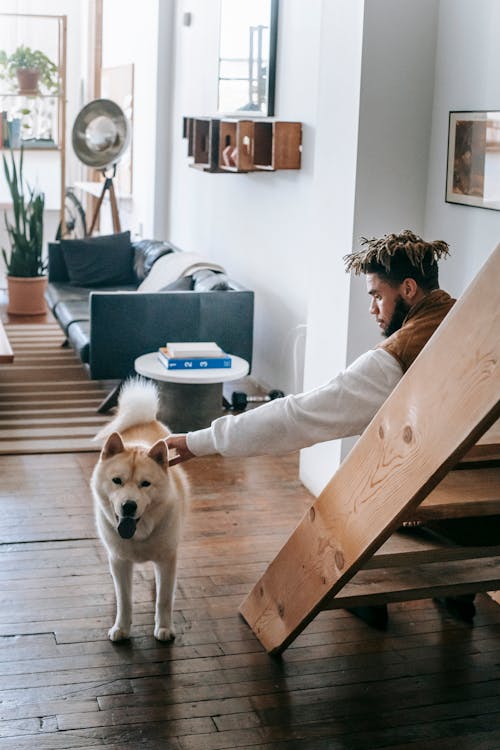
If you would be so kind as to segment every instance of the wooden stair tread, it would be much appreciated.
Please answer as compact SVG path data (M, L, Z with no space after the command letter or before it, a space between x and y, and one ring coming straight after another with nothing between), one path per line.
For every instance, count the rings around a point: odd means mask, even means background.
M421 504L410 513L409 518L423 521L433 519L454 518L500 514L500 467L492 468L462 469L449 472Z
M490 546L464 546L450 544L431 533L420 529L413 532L405 530L396 532L384 543L364 565L363 570L396 567L404 567L432 562L441 562L500 556L500 533L498 545Z
M487 461L500 459L500 420L497 420L465 455L462 459L461 463L465 463L479 461Z
M321 609L330 609L374 605L390 602L427 598L459 595L498 589L500 585L500 556L497 555L476 560L449 561L434 563L426 563L409 568L396 568L362 569L330 600L323 605Z

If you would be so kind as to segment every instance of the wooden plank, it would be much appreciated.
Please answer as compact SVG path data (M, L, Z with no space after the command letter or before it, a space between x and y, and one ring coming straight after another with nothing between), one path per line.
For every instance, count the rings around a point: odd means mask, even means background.
M89 434L86 439L84 435L79 438L61 438L54 435L45 437L39 440L34 439L18 440L14 441L10 440L0 440L0 454L9 455L41 454L48 453L97 452L101 449L96 443L91 441L91 435Z
M500 293L497 282L500 275L500 250L498 246L372 421L325 489L303 518L294 532L241 605L240 612L267 650L273 653L281 652L320 611L325 598L336 594L411 512L418 506L447 473L499 417L498 385L500 364L500 338L490 333L500 329Z
M477 461L491 461L500 459L500 420L497 420L492 426L462 458L461 463Z
M489 468L467 469L451 471L417 508L410 513L410 519L422 521L434 519L454 518L500 514L500 467Z
M474 560L478 558L500 555L500 540L497 546L474 546L466 547L448 544L434 535L424 530L417 529L413 532L409 531L396 532L385 542L365 564L364 570L394 567L407 567L411 565L419 565L432 562L444 562L460 560Z
M454 596L485 591L500 586L500 556L496 556L477 560L451 561L419 565L409 568L397 568L369 570L361 570L330 600L323 605L323 609L328 609L375 605L384 603L437 597Z
M0 319L0 364L8 364L14 362L14 354L8 337L4 327Z

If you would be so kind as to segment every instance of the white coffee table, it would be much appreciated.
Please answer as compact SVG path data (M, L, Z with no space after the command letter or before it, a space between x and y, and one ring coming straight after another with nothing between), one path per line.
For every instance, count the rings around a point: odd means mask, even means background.
M223 396L222 391L224 382L236 380L249 374L249 362L239 357L230 354L232 360L230 368L214 368L194 370L169 370L159 361L157 351L140 356L135 361L135 372L156 382L160 396L159 420L167 424L173 432L185 432L209 426L212 420L223 414Z

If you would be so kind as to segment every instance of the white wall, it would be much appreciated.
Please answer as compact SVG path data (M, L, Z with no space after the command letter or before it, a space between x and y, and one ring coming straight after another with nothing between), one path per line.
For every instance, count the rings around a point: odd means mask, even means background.
M321 21L321 53L315 117L314 206L310 231L315 251L313 258L311 294L309 302L308 329L304 387L309 389L329 380L333 374L345 369L347 356L350 279L345 272L342 258L352 248L356 183L357 151L363 33L364 1L345 0L345 2L324 3ZM301 452L300 469L301 479L312 492L317 494L331 476L340 459L341 441L335 441L314 446Z
M302 338L304 332L298 327L306 322L308 301L310 296L310 270L318 253L312 209L315 195L314 172L317 93L320 35L321 0L310 0L305 7L303 0L289 0L281 3L278 41L276 117L304 122L302 170L252 174L209 174L188 168L187 144L182 138L182 117L215 114L217 105L218 0L179 0L175 32L177 40L171 166L170 240L187 250L201 252L222 263L229 274L256 292L254 373L265 385L290 392L302 388L302 366L296 371L293 354L297 337ZM192 12L192 24L188 28L182 25L183 12ZM302 364L303 354L299 347L299 360Z
M354 228L354 242L357 247L361 237L377 237L409 228L424 236L428 157L431 132L435 57L439 0L369 0L365 4L363 35L363 52ZM347 363L380 342L380 331L369 314L365 277L352 278L349 313ZM341 456L345 457L355 442L355 438L342 441Z
M167 29L172 26L173 1L167 0L148 0L139 6L134 3L124 3L119 0L103 0L103 68L134 64L134 70L132 201L120 200L119 206L122 229L130 229L133 236L155 237L157 208L156 199L161 192L166 200L166 188L159 174L164 174L167 168L165 144L168 140L168 123L165 110L170 94L170 37L166 37L165 18L169 21ZM107 205L101 211L101 233L110 229L110 213ZM167 211L164 205L163 214Z
M498 43L498 31L500 27L500 3L496 0L441 0L440 4L431 145L430 149L425 230L427 237L446 240L450 245L451 257L443 264L440 277L441 285L455 295L461 294L500 240L500 212L444 202L447 157L448 113L454 110L500 110L500 47Z

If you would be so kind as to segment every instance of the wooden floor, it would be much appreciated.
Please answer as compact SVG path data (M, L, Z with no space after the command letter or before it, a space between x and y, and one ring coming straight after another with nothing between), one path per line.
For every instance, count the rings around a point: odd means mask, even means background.
M112 645L106 638L113 614L113 590L104 552L96 539L88 483L96 455L66 454L0 456L0 652L0 750L49 750L104 747L113 750L215 750L219 748L289 748L347 750L384 748L422 750L500 750L500 607L484 595L477 598L477 613L473 626L456 619L431 600L391 605L387 631L376 631L344 610L321 613L278 660L269 658L237 613L240 602L300 519L311 500L297 478L297 457L234 460L211 457L186 463L195 494L182 545L175 615L178 636L173 644L159 644L153 637L153 579L149 566L138 567L135 577L135 624L130 642Z

